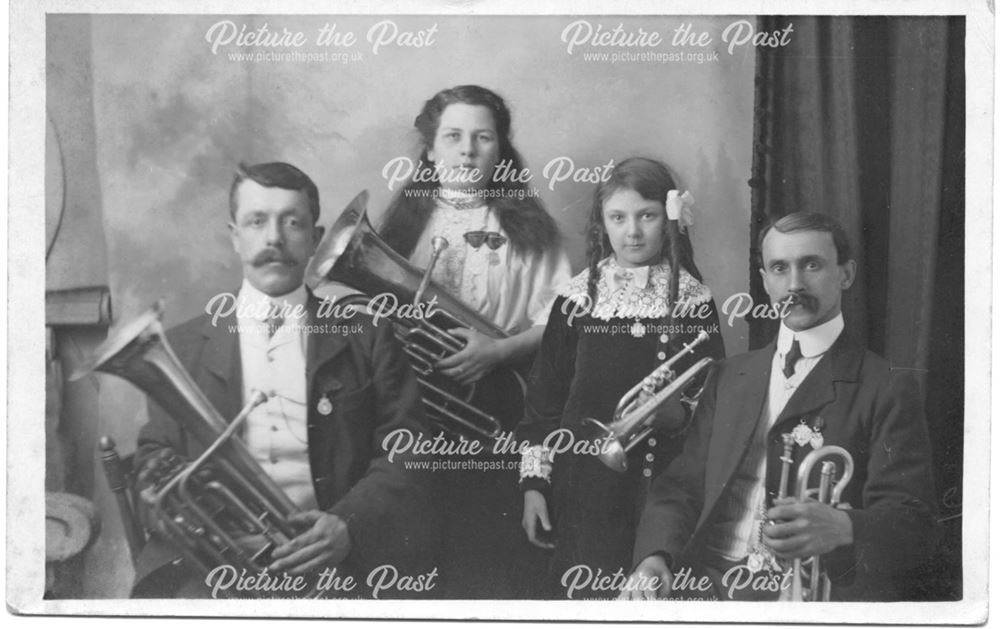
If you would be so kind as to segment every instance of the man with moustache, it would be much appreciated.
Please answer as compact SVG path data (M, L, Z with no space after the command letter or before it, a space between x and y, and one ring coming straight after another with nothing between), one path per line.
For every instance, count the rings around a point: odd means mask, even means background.
M652 484L637 533L632 580L622 591L622 598L705 598L723 600L775 600L789 596L791 580L783 578L793 559L818 555L831 581L831 600L899 600L907 571L933 551L934 513L930 446L918 389L911 375L849 340L841 312L841 293L852 285L856 270L843 229L831 217L815 213L791 213L761 232L762 278L772 303L789 302L777 338L767 347L720 362L708 380L682 454ZM837 508L816 501L778 498L785 434L794 444L788 494L794 494L795 471L807 453L824 445L840 445L853 456L854 474L841 499L854 508Z
M319 301L303 284L305 268L323 235L317 187L307 175L290 164L276 162L240 167L230 188L230 235L244 273L234 312L216 319L208 312L172 330L166 335L181 363L224 418L233 419L255 390L267 393L267 401L254 409L239 433L249 453L301 511L289 520L300 534L272 551L270 574L311 575L335 566L340 574L356 574L362 585L369 569L390 563L403 573L424 564L429 531L423 511L431 496L423 477L405 468L399 455L390 464L382 447L383 438L394 430L426 431L417 383L390 325L374 326L369 316L359 312L347 319L320 318ZM177 552L154 535L137 559L135 597L200 597L208 594L204 584L177 556ZM173 453L193 458L209 444L198 443L155 403L150 403L150 419L140 432L136 457L141 483L151 483ZM336 333L344 324L361 331L348 336Z

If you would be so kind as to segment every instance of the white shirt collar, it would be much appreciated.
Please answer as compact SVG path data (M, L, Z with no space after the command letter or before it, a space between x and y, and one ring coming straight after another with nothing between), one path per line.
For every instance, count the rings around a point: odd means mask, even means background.
M826 352L834 343L840 335L844 328L844 323L842 313L838 313L836 317L827 322L809 329L797 332L790 329L782 322L780 326L777 342L777 352L781 355L786 354L790 349L793 339L798 339L803 357L810 358L818 356Z
M238 302L240 306L237 312L246 312L246 318L262 321L267 321L270 304L274 304L285 313L300 312L305 313L308 295L305 285L301 284L294 290L282 296L272 297L253 287L245 277L239 291Z

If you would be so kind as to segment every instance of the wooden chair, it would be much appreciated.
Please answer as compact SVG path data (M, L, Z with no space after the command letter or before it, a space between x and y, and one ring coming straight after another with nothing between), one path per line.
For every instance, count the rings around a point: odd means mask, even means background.
M135 561L146 542L147 536L138 511L138 498L135 488L135 472L133 468L133 454L122 458L118 454L114 440L109 436L103 436L99 442L104 473L111 490L114 493L133 562Z

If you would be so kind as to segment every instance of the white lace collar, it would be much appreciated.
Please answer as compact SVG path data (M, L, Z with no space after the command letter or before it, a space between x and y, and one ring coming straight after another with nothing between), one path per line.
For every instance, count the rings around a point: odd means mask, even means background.
M463 191L453 190L441 187L439 194L436 199L437 205L460 210L477 209L482 208L488 205L487 201L482 195L474 194L469 194Z
M647 267L648 271L621 268L617 263L613 255L598 263L599 274L596 301L590 313L593 317L602 320L609 320L613 318L663 318L670 312L669 295L671 269L667 262ZM711 297L710 289L681 268L679 276L678 300L691 306L709 301ZM569 281L560 294L568 298L586 305L590 303L587 289L589 270L585 269ZM614 280L615 272L630 271L631 278L625 280L623 286L618 287L620 280Z

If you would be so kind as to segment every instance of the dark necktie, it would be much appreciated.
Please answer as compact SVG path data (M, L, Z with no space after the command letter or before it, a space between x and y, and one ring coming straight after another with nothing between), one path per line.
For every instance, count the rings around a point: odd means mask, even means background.
M275 315L271 317L266 320L268 338L271 339L277 331L283 324L283 317Z
M800 345L797 339L794 339L789 351L786 355L783 370L784 375L787 380L794 375L795 369L795 365L802 356Z

